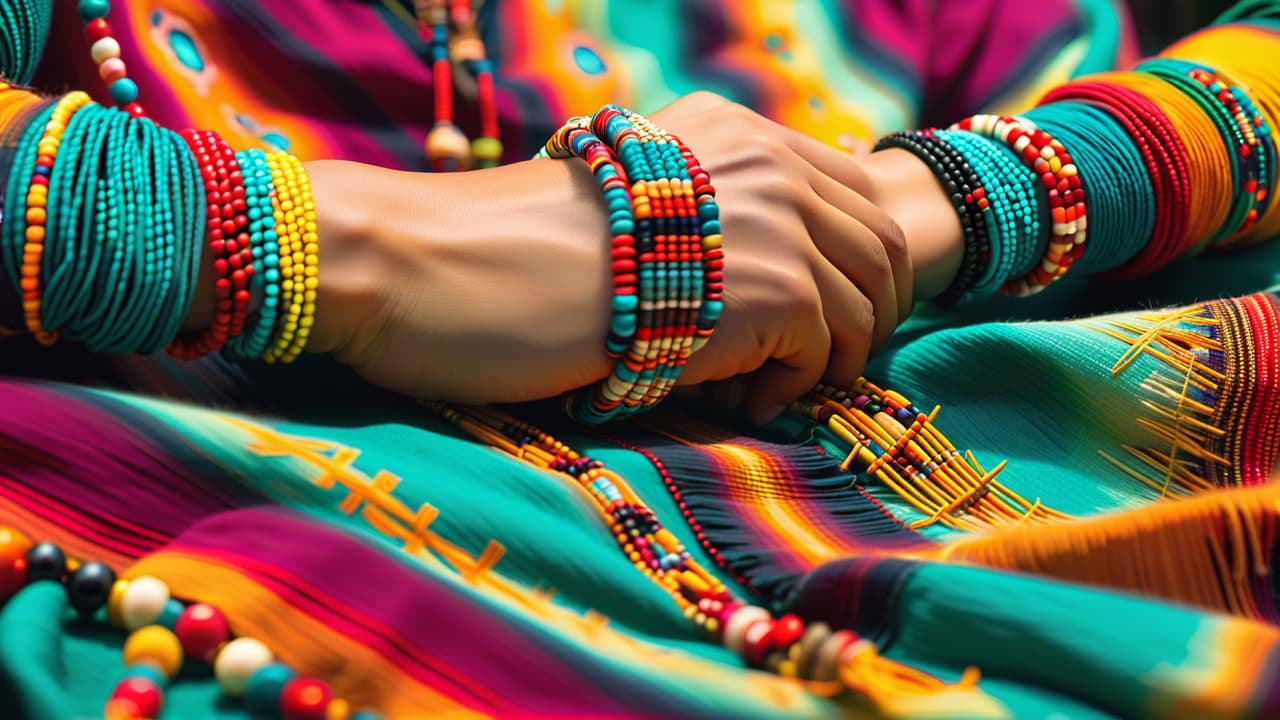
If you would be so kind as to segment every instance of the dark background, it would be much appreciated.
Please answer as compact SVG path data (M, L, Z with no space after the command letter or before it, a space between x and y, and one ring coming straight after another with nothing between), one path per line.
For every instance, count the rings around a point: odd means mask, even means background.
M1143 52L1154 53L1174 40L1208 24L1221 13L1234 4L1234 0L1128 0L1140 38Z

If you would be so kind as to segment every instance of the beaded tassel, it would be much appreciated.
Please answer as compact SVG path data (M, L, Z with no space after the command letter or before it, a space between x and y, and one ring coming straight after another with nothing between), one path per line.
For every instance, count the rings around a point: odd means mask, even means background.
M503 154L495 96L493 64L486 56L485 47L476 26L476 16L480 3L469 0L415 0L414 5L419 35L428 46L432 66L435 112L434 124L425 141L425 151L430 167L438 172L459 171L473 167L483 168L494 167L500 162ZM469 143L465 135L455 122L453 103L455 73L464 70L474 77L480 123L480 136Z
M449 56L449 33L447 0L415 0L419 34L428 45L431 58L433 78L435 114L434 124L426 139L425 150L431 168L438 172L445 172L466 170L470 163L470 145L465 135L454 123L452 67Z

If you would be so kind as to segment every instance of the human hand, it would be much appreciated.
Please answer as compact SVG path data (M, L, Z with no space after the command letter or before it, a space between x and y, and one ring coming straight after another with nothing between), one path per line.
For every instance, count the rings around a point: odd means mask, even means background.
M757 421L771 417L822 379L837 386L850 385L861 374L871 349L886 339L910 310L912 298L912 267L903 234L894 220L865 197L876 189L856 159L711 93L694 93L652 115L655 122L681 138L711 175L721 210L725 252L725 311L712 342L691 358L680 380L684 384L731 380L717 385L711 395L729 406L743 402Z
M602 351L610 297L605 219L598 188L582 163L542 160L483 171L445 176L400 173L347 163L310 163L321 231L320 293L310 350L333 353L375 384L417 396L469 402L516 401L552 396L605 377L611 364ZM835 384L850 384L862 369L871 346L888 335L910 305L910 265L898 227L853 189L866 180L850 158L711 95L692 95L655 115L654 120L680 136L711 173L719 194L726 247L725 311L712 342L692 357L681 381L686 384L740 377L748 411L763 421L824 378Z

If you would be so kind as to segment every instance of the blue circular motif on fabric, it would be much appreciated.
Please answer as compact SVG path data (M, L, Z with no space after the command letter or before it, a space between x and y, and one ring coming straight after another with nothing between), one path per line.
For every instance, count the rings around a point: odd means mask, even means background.
M169 44L174 54L181 63L195 72L203 71L205 64L192 38L185 32L176 29L170 31L168 37Z
M586 46L577 46L573 51L574 61L580 70L589 75L596 75L602 73L606 70L606 66L603 60L595 50Z

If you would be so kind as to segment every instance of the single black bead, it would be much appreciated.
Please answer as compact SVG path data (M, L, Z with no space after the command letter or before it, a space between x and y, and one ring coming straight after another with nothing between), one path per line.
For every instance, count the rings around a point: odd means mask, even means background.
M83 616L90 616L105 604L115 580L115 575L106 565L96 562L82 564L68 579L66 589L70 604Z
M66 571L66 557L62 550L52 543L42 542L32 547L26 555L28 583L40 580L48 580L61 581Z

